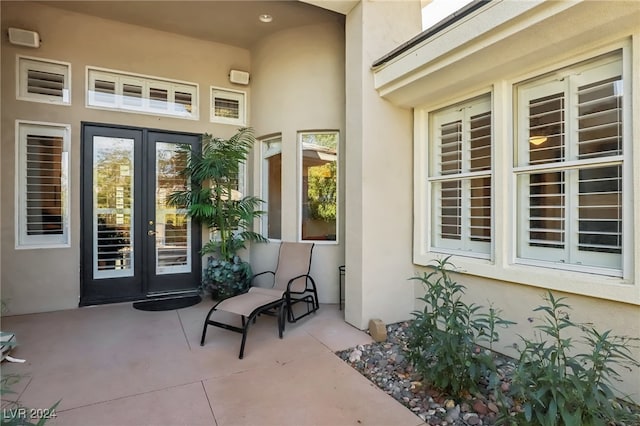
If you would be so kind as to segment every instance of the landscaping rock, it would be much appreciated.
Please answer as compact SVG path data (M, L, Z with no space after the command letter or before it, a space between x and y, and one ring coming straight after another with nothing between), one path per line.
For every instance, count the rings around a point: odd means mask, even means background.
M372 320L372 324L377 321L372 329L383 327L385 332L377 335L382 341L337 352L338 356L370 380L385 392L407 407L427 425L475 426L494 425L502 407L512 413L522 412L523 408L508 397L499 403L496 400L493 389L488 388L489 380L483 378L480 382L480 391L474 395L466 395L455 397L451 395L444 395L436 389L431 388L419 373L415 372L408 359L405 350L409 335L409 322L403 322L386 326L379 320ZM496 384L503 392L510 390L511 376L516 367L514 359L494 353L498 366L497 372L501 382Z
M369 333L375 342L385 342L387 339L387 332L385 324L379 319L371 319L369 323Z

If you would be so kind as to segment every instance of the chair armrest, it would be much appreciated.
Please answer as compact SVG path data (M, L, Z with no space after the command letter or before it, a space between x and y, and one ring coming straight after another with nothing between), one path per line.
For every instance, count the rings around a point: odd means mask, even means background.
M294 282L295 281L302 278L305 278L305 292L307 289L307 284L308 280L312 280L311 281L315 286L315 283L312 277L308 274L303 274L298 276L297 276L289 280L287 286L287 293L289 293L291 287Z
M261 275L268 274L272 274L275 278L275 272L273 271L264 271L253 275L250 282L250 287L251 285L251 284L255 278Z

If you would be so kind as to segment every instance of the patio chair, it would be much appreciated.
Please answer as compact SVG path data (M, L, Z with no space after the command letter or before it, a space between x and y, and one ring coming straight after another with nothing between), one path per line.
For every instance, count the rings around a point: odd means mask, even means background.
M205 320L200 345L204 345L207 328L210 325L241 333L243 335L240 349L239 358L243 358L245 344L249 326L261 314L277 315L279 337L281 338L285 327L285 311L289 322L294 322L318 310L319 306L315 282L309 274L314 243L291 243L283 242L280 246L277 265L275 271L267 271L254 275L252 282L257 277L267 274L273 275L273 282L272 287L265 287L251 286L247 292L221 301L214 305L208 313ZM221 311L233 313L241 316L242 327L238 327L212 320L211 316L216 311ZM298 316L294 315L293 306L301 302L306 308L306 312Z
M283 242L280 246L278 260L275 271L265 271L254 275L251 282L263 275L269 274L273 275L272 287L266 287L250 286L249 293L258 293L271 296L284 297L288 321L292 323L318 310L319 305L315 280L309 275L314 245L313 243L301 243ZM296 316L293 310L294 305L301 302L305 304L306 310L304 314Z

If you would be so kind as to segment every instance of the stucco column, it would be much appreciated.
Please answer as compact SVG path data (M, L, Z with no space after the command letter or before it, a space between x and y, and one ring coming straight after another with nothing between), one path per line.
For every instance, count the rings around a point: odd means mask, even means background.
M412 195L413 179L412 166L413 134L412 111L396 107L379 97L374 87L371 63L419 33L421 29L420 1L370 1L364 0L351 10L346 19L346 233L345 261L346 265L345 317L347 322L361 329L366 328L370 319L380 317L386 324L409 318L414 305L414 286L406 279L413 275L412 254Z

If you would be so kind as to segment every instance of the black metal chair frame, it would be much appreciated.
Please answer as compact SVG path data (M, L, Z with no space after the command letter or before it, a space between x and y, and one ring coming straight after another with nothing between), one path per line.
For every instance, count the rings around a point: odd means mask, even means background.
M217 302L210 310L207 315L204 324L200 345L204 347L204 343L208 326L211 325L228 330L240 333L242 334L242 338L239 355L239 359L243 359L247 335L249 327L252 321L255 323L256 318L261 314L269 312L272 313L277 311L277 317L279 337L281 339L283 338L284 324L284 311L285 299L279 299L275 301L258 307L251 312L249 316L246 317L241 315L242 327L238 327L209 319L218 306L222 301Z
M308 274L303 274L288 280L287 289L283 297L286 306L288 323L294 323L312 313L316 312L319 308L316 284L312 277ZM306 305L307 311L303 314L296 317L293 311L293 305L300 302L304 302ZM298 292L290 291L291 287L294 282L305 277L305 290ZM266 274L271 274L275 277L275 271L264 271L253 276L252 280L259 276ZM301 297L293 297L292 295L303 296Z

